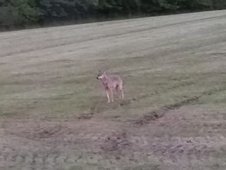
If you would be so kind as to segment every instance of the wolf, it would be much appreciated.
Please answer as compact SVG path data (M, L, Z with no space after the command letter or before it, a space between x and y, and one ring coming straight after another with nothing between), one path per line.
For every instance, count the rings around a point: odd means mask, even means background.
M119 93L119 91L121 95L121 99L125 99L124 98L123 81L121 77L119 75L109 74L104 71L105 72L100 71L99 72L96 78L101 81L102 84L104 88L107 98L107 102L109 103L114 102L114 92L115 92Z

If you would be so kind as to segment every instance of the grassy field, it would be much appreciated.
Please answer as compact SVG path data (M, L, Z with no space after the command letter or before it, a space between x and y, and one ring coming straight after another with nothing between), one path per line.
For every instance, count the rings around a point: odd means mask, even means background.
M0 33L0 169L26 170L30 169L37 170L117 169L180 170L201 169L199 170L226 169L226 104L226 11L217 11L144 18L58 27L26 30ZM98 70L107 70L121 75L125 82L125 100L107 104L106 98L96 77Z

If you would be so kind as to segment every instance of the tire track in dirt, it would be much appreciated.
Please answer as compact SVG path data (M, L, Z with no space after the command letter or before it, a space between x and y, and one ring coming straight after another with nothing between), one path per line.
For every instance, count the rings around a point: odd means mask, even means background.
M219 152L216 150L220 148L226 147L225 141L226 137L222 136L216 136L212 137L208 136L204 137L175 137L166 139L162 138L158 138L144 137L140 138L139 136L133 136L132 139L133 148L135 152L139 150L139 151L143 150L143 152L148 152L148 151L161 158L164 157L173 161L179 161L183 158L183 161L196 160L204 161L205 159L209 158L215 154L215 152Z
M105 125L111 129L101 130L104 125L90 129L90 122L89 120L78 120L79 125L72 125L76 122L64 122L60 128L60 135L57 131L56 134L51 133L47 133L44 131L48 131L52 132L53 127L59 128L58 123L50 122L52 123L45 122L32 124L32 122L24 123L26 122L17 122L16 128L10 125L15 124L15 122L8 124L3 128L10 128L6 132L6 140L14 140L14 142L8 142L0 141L0 163L4 162L5 167L9 165L16 168L21 166L25 169L41 169L55 170L61 167L82 164L104 162L108 161L105 154L99 151L107 152L111 155L112 152L117 153L127 149L129 144L127 133L124 131L114 123L111 124L118 127L111 127L109 123ZM38 131L37 127L43 127ZM18 148L17 146L21 146L23 148ZM42 146L47 149L41 149ZM82 126L82 130L78 128ZM44 132L44 136L40 135Z
M167 112L174 110L176 110L184 106L188 105L193 104L199 101L200 98L205 96L212 95L221 91L225 91L226 89L225 87L219 87L221 88L217 88L206 91L197 96L192 97L178 102L170 105L164 106L159 109L158 110L147 113L142 117L140 119L133 121L134 125L139 126L137 127L142 126L148 124L149 124L150 121L153 121L159 119L164 116Z
M122 152L122 151L130 146L130 140L129 142L127 134L124 130L124 132L113 133L108 135L108 136L104 138L103 142L101 144L100 148L105 152Z
M214 156L217 151L216 147L222 148L226 148L225 140L226 141L225 136L215 136L197 137L185 138L187 137L169 138L148 136L143 136L142 128L138 128L152 121L160 118L169 111L174 110L186 105L197 102L202 96L211 95L226 88L217 88L204 92L200 95L179 102L171 105L165 106L157 112L153 112L140 120L136 120L133 124L129 123L122 127L114 128L113 132L108 131L101 131L97 129L94 132L87 129L80 131L73 132L73 127L69 127L65 124L60 126L58 123L51 123L44 126L40 125L34 125L34 127L24 131L25 128L14 133L10 131L5 132L11 135L16 136L16 138L26 138L44 144L48 143L51 146L57 146L63 148L67 147L71 151L51 148L44 151L36 151L30 148L29 152L21 150L8 144L3 147L0 144L0 163L2 162L6 165L17 166L19 165L26 168L40 169L41 166L44 169L55 170L59 167L85 163L106 161L108 156L112 156L114 161L118 162L126 160L132 163L138 161L147 154L154 156L159 160L164 159L172 162L178 162L182 161L186 162L197 161L204 162ZM129 132L124 128L128 125L130 129L131 127L142 131L137 135L131 128ZM130 152L137 153L137 155L130 156ZM81 148L82 150L73 149L75 146ZM79 119L83 122L90 120ZM81 126L85 124L80 122ZM151 127L147 127L146 131ZM38 128L40 126L42 127L42 129Z
M109 157L114 161L108 164L112 165L116 162L121 162L125 161L129 164L135 163L143 157L149 161L148 155L151 155L150 160L153 156L160 160L167 160L173 162L179 162L183 161L187 162L196 161L205 162L215 154L217 148L225 147L226 137L221 135L212 137L211 136L201 137L153 137L150 133L149 136L147 132L151 126L146 128L146 133L142 133L143 129L141 128L135 128L140 133L134 132L131 128L128 133L127 129L118 127L118 129L110 133L108 132L100 131L93 133L85 130L73 133L73 138L69 138L68 141L64 139L70 136L72 132L68 132L62 136L56 136L52 135L48 138L43 138L39 141L45 145L46 142L50 144L51 148L41 151L35 151L33 147L27 151L8 145L3 148L0 147L0 162L10 165L15 166L19 165L26 168L40 169L40 168L44 169L55 170L59 167L72 165L85 164L94 162L98 163L107 161ZM53 142L57 141L57 148L54 149ZM74 149L76 145L83 150ZM134 155L130 153L132 153L137 153Z
M113 131L97 129L91 132L89 128L73 132L76 128L73 126L69 126L51 122L52 123L34 125L28 129L25 127L18 125L23 129L13 132L9 130L5 132L16 137L17 138L24 138L52 146L57 146L63 148L67 147L71 151L64 151L58 148L57 149L51 148L41 152L32 149L28 151L19 150L15 147L9 145L11 144L3 145L6 147L0 148L0 163L3 162L7 165L27 167L27 168L40 169L40 168L54 170L61 166L80 164L92 162L104 162L108 159L104 156L112 156L114 161L119 162L129 159L129 163L134 163L149 154L159 159L167 160L172 162L178 162L182 161L186 162L197 161L204 162L209 159L212 158L217 151L217 147L226 148L225 140L226 141L225 136L219 136L195 137L187 138L183 137L175 138L169 138L148 136L143 136L142 126L160 118L170 111L178 109L183 106L198 102L200 98L206 95L211 95L226 89L222 87L204 92L200 95L181 101L171 105L165 106L156 112L151 112L151 115L147 115L140 120L137 120L131 124L130 122L120 127L121 123L119 123L117 129L114 121L114 126L112 126ZM80 126L90 124L90 120L80 119ZM141 132L137 134L130 129L128 133L128 126ZM130 152L137 153L135 156L130 156ZM78 152L77 148L78 147L83 150ZM207 129L212 129L210 124ZM107 128L111 129L108 123ZM147 127L146 132L148 129L153 127ZM91 122L96 121L92 119ZM88 123L84 125L85 121ZM9 123L8 127L11 127Z
M147 146L149 145L150 152L160 157L166 157L174 161L178 161L183 155L187 160L194 159L200 160L208 157L208 154L214 151L211 144L219 142L221 140L225 140L224 137L216 138L216 141L209 137L203 138L196 138L188 139L184 142L182 137L179 142L164 143L164 140L160 139L152 140L151 138L138 136L136 140L132 139L127 133L122 131L118 131L108 135L100 133L95 134L82 132L77 135L80 140L90 140L95 142L100 143L100 147L104 152L113 153L119 153L125 150L129 150L138 147L142 149L146 148L146 152L148 150ZM214 89L209 91L208 91L199 96L195 97L164 107L162 111L168 111L172 110L177 109L185 105L190 103L195 102L204 95L210 95L222 89ZM43 160L49 159L55 164L61 164L66 163L70 160L72 160L72 156L65 156L60 153L54 156L52 154L48 159L48 157ZM37 163L35 155L32 162L36 165ZM76 162L75 158L72 162Z
M147 124L151 121L153 121L161 118L162 117L168 112L172 110L178 109L183 106L193 103L198 101L201 96L194 96L194 97L186 99L187 100L183 100L174 104L168 105L169 106L164 106L158 110L150 112L146 114L141 118L137 120L134 121L134 124L137 126L142 126Z
M0 163L2 162L6 165L10 165L11 167L15 167L22 166L23 168L32 167L32 169L40 169L41 167L53 170L57 168L59 166L65 166L69 164L72 164L79 161L81 159L83 159L82 153L76 152L72 153L74 154L67 155L67 153L62 151L63 152L48 153L50 154L43 152L37 152L30 150L29 152L27 151L19 151L15 150L14 152L6 152L0 151Z

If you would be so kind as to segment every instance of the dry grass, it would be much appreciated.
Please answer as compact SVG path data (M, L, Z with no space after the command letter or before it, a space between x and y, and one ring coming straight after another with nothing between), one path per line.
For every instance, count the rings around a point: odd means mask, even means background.
M226 153L225 137L224 129L225 125L226 79L226 29L225 11L196 13L156 17L59 27L0 33L0 82L1 86L0 97L0 118L5 121L2 124L2 130L6 130L0 141L0 148L4 148L0 155L0 168L7 169L39 169L77 169L85 167L89 169L107 168L136 169L225 169L223 158ZM126 90L126 100L111 104L107 104L99 83L95 78L99 69L106 69L112 72L120 74L124 78ZM16 138L17 142L4 142ZM39 124L43 120L49 120L49 122ZM19 145L24 149L14 149ZM42 145L48 148L43 150ZM59 145L58 149L53 147Z

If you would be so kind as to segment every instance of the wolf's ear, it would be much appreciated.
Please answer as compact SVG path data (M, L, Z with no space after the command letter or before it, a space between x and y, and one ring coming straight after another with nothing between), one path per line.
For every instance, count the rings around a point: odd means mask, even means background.
M104 70L99 70L99 73L104 74L102 73L106 73L106 71Z

